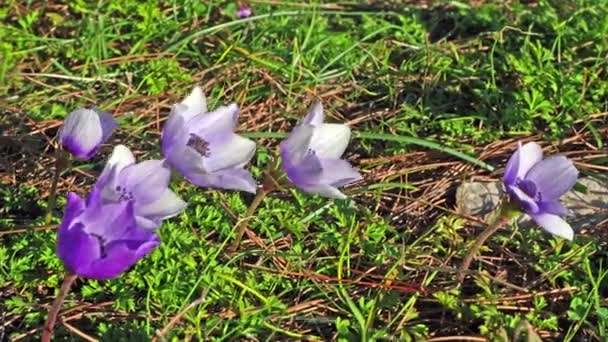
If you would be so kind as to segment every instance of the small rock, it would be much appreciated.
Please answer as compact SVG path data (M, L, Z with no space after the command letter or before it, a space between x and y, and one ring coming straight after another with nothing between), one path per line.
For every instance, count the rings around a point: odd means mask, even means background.
M579 183L587 188L586 193L571 191L562 197L561 201L563 205L571 211L571 215L565 219L571 224L575 231L592 228L603 221L608 220L608 182L589 177L578 179Z
M478 216L484 217L493 211L498 205L504 193L502 183L498 182L467 182L460 185L456 192L456 203L457 211L463 215Z

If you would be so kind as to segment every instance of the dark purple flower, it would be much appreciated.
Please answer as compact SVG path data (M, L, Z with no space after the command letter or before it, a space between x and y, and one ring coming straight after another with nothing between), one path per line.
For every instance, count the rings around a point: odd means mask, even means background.
M112 130L119 126L109 112L102 112L95 108L90 109L78 109L70 113L66 118L59 132L60 142L64 149L68 151L77 158L85 160L89 159L96 153L100 146L110 137Z
M327 197L342 199L347 198L337 187L344 186L362 179L361 175L349 163L341 158L350 140L350 128L342 124L325 124L322 105L318 101L313 104L309 112L303 120L280 145L282 160L282 167L293 184L305 192L316 194Z
M563 156L556 156L543 159L543 153L540 146L533 142L523 145L519 145L518 149L511 157L506 166L503 180L508 193L537 224L552 234L571 240L573 236L573 231L569 224L559 216L568 215L568 210L560 203L559 198L571 189L575 184L579 173L571 161Z
M59 257L70 272L82 277L101 280L115 278L127 270L147 254L157 247L160 242L156 234L152 231L139 227L136 222L132 201L125 201L118 203L102 204L100 191L94 190L90 195L86 202L74 193L68 193L67 204L62 222L58 229L57 246L57 252Z
M137 163L131 151L125 145L116 145L107 163L95 186L100 190L102 199L105 203L129 201L133 202L133 208L138 226L148 229L154 229L160 226L162 220L175 216L185 209L186 203L168 187L170 180L170 171L161 160L149 160Z
M249 17L250 16L253 14L252 8L246 5L243 5L238 8L236 13L236 17L240 19Z
M193 184L204 187L210 187L239 190L255 193L257 187L252 175L243 168L255 154L255 143L234 133L237 121L239 110L236 104L221 107L211 112L207 112L206 100L200 88L196 86L192 93L182 102L173 106L170 116L163 129L162 136L162 151L167 162Z

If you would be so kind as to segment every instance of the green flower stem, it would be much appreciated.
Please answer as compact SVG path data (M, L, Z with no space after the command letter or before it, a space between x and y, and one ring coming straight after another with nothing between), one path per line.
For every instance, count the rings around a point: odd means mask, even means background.
M57 149L55 157L55 171L53 177L47 206L47 210L45 218L45 224L49 225L53 217L52 213L56 204L57 187L61 173L68 167L69 163L69 156L64 152L60 149Z
M59 293L53 302L52 306L49 312L48 318L44 325L44 328L42 336L42 342L50 342L53 334L53 329L56 322L57 316L60 309L71 286L77 278L77 274L67 273L61 286Z
M520 213L512 202L507 201L499 206L493 214L489 217L486 228L477 238L465 256L457 273L457 279L459 285L463 282L471 263L476 256L479 250L490 237L500 229L511 223Z

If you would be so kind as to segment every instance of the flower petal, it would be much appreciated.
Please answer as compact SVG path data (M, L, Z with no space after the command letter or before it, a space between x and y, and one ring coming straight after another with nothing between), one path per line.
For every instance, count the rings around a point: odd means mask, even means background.
M324 124L315 128L310 143L310 148L315 151L319 158L336 159L341 157L349 143L351 132L348 126L340 124Z
M135 163L135 158L129 148L124 145L116 145L113 150L112 153L108 159L100 176L100 179L106 177L113 172L117 174L126 167Z
M322 171L320 179L320 183L329 184L336 187L347 185L362 179L361 174L357 170L353 168L349 162L341 159L320 159Z
M114 129L118 128L119 125L109 112L101 111L96 108L92 110L94 110L98 113L101 125L102 131L102 143L104 143L111 135Z
M323 124L324 118L322 103L320 101L316 100L312 105L309 110L307 114L304 118L302 122L306 124L309 124L315 127L319 127Z
M130 149L123 145L115 146L111 155L105 165L103 170L94 187L100 188L102 193L102 197L105 201L114 202L119 201L120 195L116 190L116 186L119 185L119 173L126 167L135 164L135 158Z
M531 215L531 216L537 224L550 233L557 236L570 240L572 240L574 232L570 225L563 219L556 215L543 213L544 214Z
M192 183L202 187L208 187L219 188L231 190L247 191L245 192L255 193L257 189L257 185L251 174L247 170L237 168L233 169L227 169L212 173L202 173L190 175L188 178Z
M283 169L292 183L296 186L301 188L305 186L317 185L321 183L321 178L323 170L320 159L314 153L308 153L301 161L295 164L285 163L283 165Z
M196 115L208 112L207 111L207 102L202 90L199 86L195 86L190 94L180 103L183 106L179 106L177 112L182 118L184 122L188 122L191 119Z
M61 259L68 270L81 276L80 270L87 267L100 256L100 247L98 239L84 232L82 223L76 223L72 225L63 223L58 229L57 242L57 255Z
M528 171L536 164L542 160L543 154L541 146L534 142L530 142L523 145L519 144L517 151L511 156L507 163L503 180L506 185L514 185L518 179L523 179Z
M306 185L299 188L307 193L316 194L328 198L341 199L345 199L348 197L337 188L327 184L317 184L315 185Z
M148 160L146 161L131 165L124 168L120 174L120 184L132 193L135 201L139 204L146 204L155 201L163 195L168 186L170 179L170 170L162 164L165 163L161 160Z
M65 120L59 134L61 143L63 147L76 157L82 159L90 159L95 153L102 142L103 133L99 115L95 111L88 109L79 109L70 113Z
M291 165L299 163L304 158L308 152L311 139L313 135L314 127L307 124L303 124L295 127L285 140L280 143L280 147L281 157L284 165Z
M573 165L572 161L563 156L557 156L549 158L543 160L532 167L526 175L525 178L534 182L536 185L543 201L548 201L557 199L571 189L575 185L578 175L578 171Z
M171 190L167 188L161 197L154 201L145 205L140 206L136 206L135 211L136 215L144 217L152 221L157 222L177 215L186 208L186 203L176 194Z
M66 222L71 223L76 217L80 215L85 208L85 201L81 198L74 192L69 192L67 196L67 201L62 220L62 224Z
M209 149L209 157L203 158L203 163L204 169L208 172L213 172L228 168L242 167L250 161L255 152L256 145L253 141L232 133L230 138L222 144L210 144Z
M94 187L86 201L86 209L77 217L77 221L83 224L83 230L88 234L97 236L108 242L119 238L131 227L135 225L135 218L134 214L133 201L125 201L106 203L102 200L100 188Z
M512 198L516 200L520 205L525 212L530 214L534 214L539 212L539 208L538 204L534 200L534 199L529 196L522 190L515 186L508 186L507 189Z
M174 148L169 154L164 157L168 158L165 160L181 174L185 177L191 174L203 172L206 170L203 167L203 157L191 147L185 145Z
M102 280L115 278L125 272L144 256L152 251L158 246L160 242L155 234L150 232L149 238L144 240L124 240L111 243L106 247L107 253L106 257L96 260L87 267L80 270L81 276L93 279Z
M563 204L556 200L552 201L550 201L542 202L538 203L539 207L539 212L552 214L562 216L568 215L570 212L567 208L563 206Z
M235 129L238 118L239 111L239 107L234 103L227 106L221 106L211 112L195 116L187 122L187 126L188 132L193 133L203 138L209 142L222 142L229 138Z
M168 119L165 123L162 131L161 142L161 146L162 152L165 157L170 154L175 145L181 144L185 144L187 140L187 135L185 131L185 123L184 118L177 112L186 110L185 107L182 109L180 109L181 104L171 106L171 112Z

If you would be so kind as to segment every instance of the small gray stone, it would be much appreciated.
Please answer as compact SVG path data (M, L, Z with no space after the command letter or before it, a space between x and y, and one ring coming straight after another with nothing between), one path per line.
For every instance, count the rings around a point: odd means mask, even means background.
M586 193L571 191L564 195L561 200L562 204L572 212L566 219L576 232L585 229L591 228L603 221L608 220L608 182L596 178L586 177L578 180L579 183L587 188Z
M484 217L495 209L499 204L504 193L503 190L502 183L498 182L465 182L459 186L456 192L456 207L458 212L464 215L477 216Z

